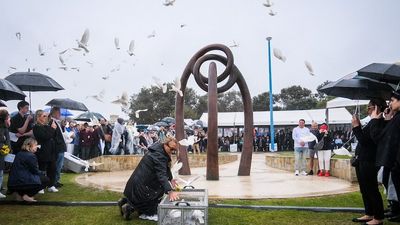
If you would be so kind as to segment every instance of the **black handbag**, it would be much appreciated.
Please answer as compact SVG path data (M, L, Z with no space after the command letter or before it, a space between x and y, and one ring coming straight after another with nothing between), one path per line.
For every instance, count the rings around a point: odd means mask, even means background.
M350 160L351 166L355 167L359 165L359 162L358 155L353 156Z

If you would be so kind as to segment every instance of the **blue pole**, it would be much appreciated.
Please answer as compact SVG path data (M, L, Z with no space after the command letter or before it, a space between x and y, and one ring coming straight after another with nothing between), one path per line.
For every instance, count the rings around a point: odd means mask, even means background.
M271 147L271 151L275 151L275 133L274 129L273 110L273 104L272 85L272 76L271 57L271 46L270 42L272 38L273 37L267 37L268 45L268 52L269 70L269 96L270 102L269 106L270 110L270 129Z

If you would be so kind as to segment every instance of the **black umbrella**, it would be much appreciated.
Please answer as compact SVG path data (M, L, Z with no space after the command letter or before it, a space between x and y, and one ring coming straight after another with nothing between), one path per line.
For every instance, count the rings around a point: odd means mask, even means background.
M331 96L342 97L351 99L362 100L367 100L373 98L378 98L389 99L393 90L392 87L387 84L378 82L368 79L345 79L349 76L347 76L334 82L331 82L317 90Z
M394 84L399 84L400 82L400 64L393 64L377 63L373 63L357 71L358 75L358 76L365 77L382 82Z
M174 118L170 117L166 117L161 120L161 121L169 124L169 125L177 123L176 122L176 120Z
M168 127L169 125L169 124L163 121L159 121L161 122L157 122L154 124L153 125L160 127Z
M27 71L29 72L17 72L10 75L5 78L7 80L14 84L18 87L23 91L28 91L29 93L29 100L31 104L31 92L48 91L55 91L64 90L64 88L49 76L43 74Z
M35 92L40 91L53 91L64 90L64 88L54 80L50 77L46 75L34 72L16 72L4 78L14 84L22 90L25 91Z
M84 111L88 111L88 109L83 103L72 100L68 98L56 98L58 99L54 99L47 103L46 105L54 107L58 107L73 110Z
M87 112L83 113L79 115L75 118L75 120L80 121L85 121L89 122L93 120L93 119L102 120L100 119L105 119L105 117L99 113L93 112Z
M3 100L7 101L10 100L24 100L26 96L19 88L12 83L4 79L0 79L0 99Z

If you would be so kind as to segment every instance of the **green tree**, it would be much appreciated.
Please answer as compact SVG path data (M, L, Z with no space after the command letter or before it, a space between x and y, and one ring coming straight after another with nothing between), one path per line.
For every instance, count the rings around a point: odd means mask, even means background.
M230 91L218 95L218 111L221 112L234 112L243 111L243 105L241 93L238 91Z
M265 92L253 97L253 111L269 111L270 109L270 105L269 92ZM276 103L279 99L279 95L277 95L273 94L273 105L277 104ZM278 109L275 105L274 108L274 109Z
M147 124L151 124L161 120L163 118L168 116L175 117L175 101L176 93L169 91L163 94L161 89L155 86L150 87L143 87L139 93L132 95L130 101L129 114L130 118L138 123ZM193 89L187 88L184 95L185 101L184 110L190 117L196 115L195 107L198 101L198 97ZM135 118L135 111L141 109L148 109L148 111L140 113L140 118ZM187 116L185 113L185 117Z
M281 91L279 95L279 102L285 110L293 110L312 109L316 107L317 101L317 100L310 90L297 85L295 85L290 87L281 89Z

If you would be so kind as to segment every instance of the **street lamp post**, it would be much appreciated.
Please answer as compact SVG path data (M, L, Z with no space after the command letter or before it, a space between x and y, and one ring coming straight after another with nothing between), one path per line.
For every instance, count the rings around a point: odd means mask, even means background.
M271 46L270 42L272 38L273 37L267 37L268 45L268 52L269 70L269 97L270 103L269 101L270 115L270 129L271 151L274 152L275 150L275 133L274 129L273 110L273 104L272 85L272 76L271 57Z

